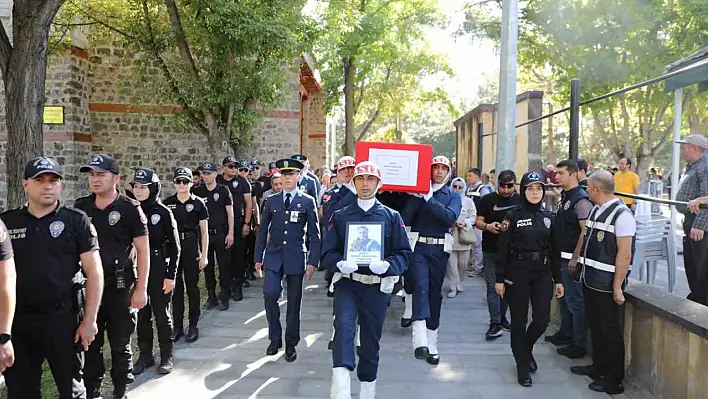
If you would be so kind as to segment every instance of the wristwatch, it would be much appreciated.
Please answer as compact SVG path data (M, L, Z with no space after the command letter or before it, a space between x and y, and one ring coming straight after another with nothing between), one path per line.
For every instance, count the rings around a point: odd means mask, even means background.
M11 340L11 334L7 333L0 333L0 344L5 344Z

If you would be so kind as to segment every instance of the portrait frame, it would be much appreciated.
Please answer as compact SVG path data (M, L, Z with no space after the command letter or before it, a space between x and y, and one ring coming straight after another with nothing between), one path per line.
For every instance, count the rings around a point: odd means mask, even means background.
M385 227L384 222L347 222L346 227L344 255L344 260L356 262L358 266L368 267L372 261L382 261L384 258L384 239ZM364 239L360 239L360 232L365 235Z

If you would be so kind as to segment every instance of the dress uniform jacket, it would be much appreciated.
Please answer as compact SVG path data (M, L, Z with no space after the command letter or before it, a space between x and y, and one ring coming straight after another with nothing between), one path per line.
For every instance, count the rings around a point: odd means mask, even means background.
M316 205L313 197L295 190L289 194L293 195L289 209L285 209L285 191L269 197L264 206L262 214L261 227L258 234L254 256L254 261L258 263L262 262L268 270L278 271L282 268L286 275L304 274L307 263L316 267L319 263L321 246ZM309 256L306 261L307 249L305 242L305 235L309 243ZM269 233L270 235L269 242L265 242Z
M302 193L308 194L310 196L314 199L319 198L317 187L316 180L312 179L308 174L303 174L300 179L298 183L298 190ZM314 203L317 203L316 199Z

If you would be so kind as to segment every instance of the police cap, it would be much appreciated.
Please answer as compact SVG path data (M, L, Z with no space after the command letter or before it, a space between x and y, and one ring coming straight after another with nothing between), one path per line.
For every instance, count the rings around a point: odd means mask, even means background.
M191 180L192 176L192 173L190 169L182 167L178 167L180 168L176 168L173 174L173 181L174 181L180 178L184 178L190 180Z
M135 169L132 182L137 184L148 185L159 181L157 176L152 169L140 167L140 168Z
M302 154L296 154L291 157L291 158L302 162L304 163L304 162L308 161L308 157Z
M232 164L238 163L238 161L232 156L226 156L223 160L222 162L222 166L226 166Z
M524 187L537 183L542 185L545 186L546 184L543 178L540 173L533 171L531 171L524 174L521 181L521 186Z
M213 163L209 162L206 162L201 165L200 170L203 172L208 172L217 173L218 171L216 167Z
M304 168L304 164L300 161L296 159L292 158L288 159L281 159L276 162L276 166L279 170L281 174L290 174L294 173L299 172Z
M25 167L23 175L23 179L32 179L42 174L47 173L53 174L63 179L63 175L60 166L55 159L44 157L37 157L29 160Z
M108 155L104 154L96 154L98 155L93 155L87 165L85 165L80 168L80 172L84 173L92 170L98 172L110 172L114 174L120 174L119 167L117 163L113 158Z
M245 160L242 160L238 162L238 170L251 170L251 166L249 162Z

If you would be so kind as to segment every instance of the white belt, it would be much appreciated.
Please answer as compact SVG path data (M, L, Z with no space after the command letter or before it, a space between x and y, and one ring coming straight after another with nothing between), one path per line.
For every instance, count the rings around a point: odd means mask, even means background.
M564 259L569 260L571 259L573 254L571 253L561 251L561 258Z
M423 237L419 237L417 241L423 243L434 245L444 245L445 243L445 239L443 238Z
M351 273L349 274L342 274L342 278L348 278L366 285L372 285L381 283L381 277L373 275L367 275L356 273Z

